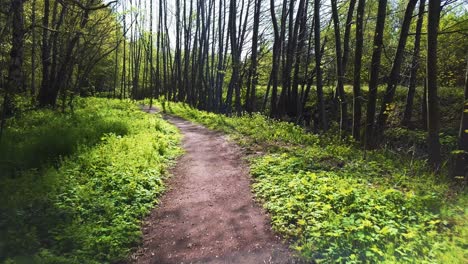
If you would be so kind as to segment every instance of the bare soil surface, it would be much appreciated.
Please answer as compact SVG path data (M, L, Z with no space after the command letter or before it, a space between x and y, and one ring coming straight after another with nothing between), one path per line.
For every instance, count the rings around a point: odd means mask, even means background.
M250 176L240 148L228 140L221 134L177 117L166 116L167 120L178 127L183 135L183 147L186 152L178 161L168 182L168 190L162 197L159 205L144 222L143 231L144 235L143 244L131 257L132 263L240 263L244 264L271 263L297 263L288 247L271 229L268 215L254 200L250 187Z

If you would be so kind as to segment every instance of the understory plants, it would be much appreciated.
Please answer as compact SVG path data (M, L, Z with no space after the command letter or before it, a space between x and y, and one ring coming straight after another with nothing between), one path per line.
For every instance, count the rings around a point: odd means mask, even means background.
M82 99L78 98L73 112L62 113L51 110L35 110L23 113L10 120L0 147L0 162L2 169L0 179L0 262L13 263L110 263L124 259L141 238L140 224L143 217L153 208L159 194L164 190L164 178L168 167L181 152L179 146L180 136L176 128L164 121L160 115L150 115L143 112L131 101L90 98Z

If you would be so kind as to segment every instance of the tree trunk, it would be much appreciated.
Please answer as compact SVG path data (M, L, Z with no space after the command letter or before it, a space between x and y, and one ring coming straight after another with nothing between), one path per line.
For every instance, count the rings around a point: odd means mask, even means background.
M341 112L340 117L340 131L344 134L348 131L347 105L346 96L344 90L344 76L342 60L343 60L341 44L340 27L338 12L337 5L337 0L331 0L332 15L334 27L335 39L336 64L337 84L337 90L339 98Z
M369 91L367 107L366 119L366 123L365 140L364 144L366 148L370 148L374 144L373 139L374 141L374 124L376 108L377 92L380 67L381 56L383 45L383 34L385 23L387 3L387 0L380 0L378 8L377 21L375 31L373 43L373 48L374 46L371 62L371 68L369 84Z
M36 0L32 0L32 14L31 19L32 23L32 27L31 31L32 35L32 39L31 60L31 88L30 86L31 95L34 104L35 100L36 92L35 80L36 81L35 73L36 69L36 16Z
M350 42L351 28L353 15L356 2L356 0L350 0L349 3L349 7L348 9L344 35L343 42L343 57L342 61L343 75L346 75L347 63L348 63L350 48Z
M247 87L248 92L246 96L247 96L246 108L247 112L251 113L255 111L256 89L257 82L258 78L257 73L257 69L258 39L258 35L260 19L261 9L261 0L256 0L254 4L254 22L253 26L251 56L251 62Z
M436 171L440 170L441 158L439 136L440 122L439 105L439 101L437 87L437 37L439 24L440 8L441 0L429 0L427 34L427 58L426 62L427 72L427 107L428 135L427 144L428 142L429 165Z
M236 21L237 17L236 6L237 4L235 0L230 0L229 17L229 28L231 44L232 74L229 86L228 98L226 102L226 105L228 109L227 113L230 113L232 98L232 92L235 92L235 104L238 114L240 114L240 97L239 76L240 60L240 56L237 44L238 44L237 36L236 31Z
M428 128L427 123L427 78L424 78L423 87L423 93L421 103L421 119L422 127L424 131L427 131Z
M292 95L293 99L291 103L292 104L291 109L293 114L296 118L297 124L302 118L302 112L303 108L302 99L305 94L304 87L304 82L300 94L299 91L299 84L301 80L300 73L302 58L305 54L305 45L307 38L307 17L308 1L304 1L304 7L302 11L298 16L299 22L299 28L298 43L296 55L296 59L294 67L293 79L292 88ZM309 58L306 59L305 68L309 65ZM305 69L305 73L307 70Z
M376 125L375 131L378 138L382 137L390 111L390 106L393 101L394 96L398 82L399 78L401 65L403 61L404 50L406 45L409 30L415 6L416 6L417 0L409 0L406 9L402 26L399 40L397 50L395 56L390 74L388 78L388 82L386 92L383 99L380 111Z
M314 0L314 42L315 60L316 78L317 100L317 106L320 122L323 130L326 131L328 130L328 124L326 116L324 100L323 91L322 75L321 62L322 54L321 56L320 37L320 30L321 32L320 23L320 0Z
M358 141L362 138L360 136L361 126L361 119L362 115L361 102L362 101L361 94L361 70L362 64L363 42L363 20L365 8L365 0L359 0L357 8L356 31L356 44L354 66L353 96L353 117L352 134L354 139Z
M218 21L218 59L217 70L215 90L215 103L214 107L219 112L221 112L223 107L222 98L222 90L224 75L224 55L223 53L225 21L224 17L225 9L224 11L225 4L225 0L219 2Z
M14 104L11 96L22 89L24 82L24 77L22 73L22 67L24 59L24 0L11 0L11 7L10 9L12 13L11 27L12 31L10 57L4 102L4 107L3 116L6 117L12 114L14 110Z
M48 30L49 26L50 4L50 0L44 0L44 10L42 22L42 45L41 49L42 55L42 79L41 86L38 97L39 105L43 106L47 105L50 97L49 93L50 85L49 79L50 73L50 57L49 34Z
M272 89L271 94L270 117L277 117L277 107L276 102L277 98L278 76L279 66L280 52L281 48L279 28L275 12L275 0L270 0L270 8L273 26L274 32L273 56L272 68L270 77L271 79L271 83ZM284 4L283 7L284 9Z
M412 116L413 105L417 82L417 75L419 67L419 60L421 33L424 15L425 5L425 0L420 0L418 16L416 27L415 37L414 44L411 67L410 78L409 84L404 113L402 121L402 125L407 126L409 125L411 120Z

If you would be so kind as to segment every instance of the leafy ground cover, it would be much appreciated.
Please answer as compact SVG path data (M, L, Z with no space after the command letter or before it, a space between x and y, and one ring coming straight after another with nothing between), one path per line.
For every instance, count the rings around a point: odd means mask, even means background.
M110 263L125 258L141 237L140 222L154 205L156 198L164 189L164 175L172 160L181 153L179 146L180 135L176 129L158 116L144 113L132 102L115 100L89 98L77 100L74 113L61 113L50 110L34 110L20 115L9 121L7 129L0 146L0 162L1 166L0 189L0 262L13 263Z
M194 109L180 103L158 102L158 106L166 111L212 128L231 134L234 139L255 154L251 159L251 172L254 178L253 189L271 215L274 229L292 240L295 248L305 257L320 262L372 263L376 262L459 263L466 263L468 259L467 247L468 227L468 199L465 191L450 188L450 183L441 175L436 176L426 170L425 161L383 150L365 152L352 142L346 142L323 135L313 135L290 123L274 121L259 115L236 117L227 117Z

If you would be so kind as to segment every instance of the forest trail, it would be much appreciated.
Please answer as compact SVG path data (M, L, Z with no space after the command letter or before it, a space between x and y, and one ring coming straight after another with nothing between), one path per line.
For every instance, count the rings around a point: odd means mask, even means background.
M221 134L177 117L165 116L168 121L178 127L183 135L183 146L185 153L178 161L177 166L171 171L172 175L168 182L168 190L162 197L159 205L146 220L143 227L143 244L136 253L132 255L132 262L137 263L238 263L246 264L269 263L295 263L288 248L271 230L269 219L265 212L254 200L250 188L250 181L247 164L242 160L242 152L238 146L230 142Z

